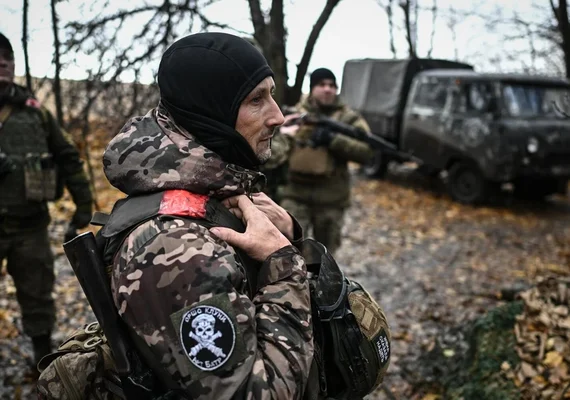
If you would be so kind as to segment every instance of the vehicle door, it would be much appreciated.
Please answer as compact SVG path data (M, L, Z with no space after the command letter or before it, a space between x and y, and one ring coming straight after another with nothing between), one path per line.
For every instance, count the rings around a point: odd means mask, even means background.
M414 155L430 166L438 166L438 154L440 150L441 142L441 127L440 119L446 103L449 78L433 77L420 77L413 85L404 114L402 128L401 147L404 151Z
M476 162L481 167L485 167L488 162L487 158L494 153L500 144L496 141L501 140L493 132L492 126L494 117L497 113L497 103L494 84L483 80L456 80L450 91L449 100L443 113L442 124L443 133L442 138L442 146L440 150L440 158L447 161L453 158L466 158Z

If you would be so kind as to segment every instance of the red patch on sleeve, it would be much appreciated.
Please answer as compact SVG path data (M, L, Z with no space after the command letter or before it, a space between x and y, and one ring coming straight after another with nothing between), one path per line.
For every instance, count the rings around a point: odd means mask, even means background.
M33 98L28 98L25 103L26 106L39 109L41 106L40 102L37 99Z
M158 214L165 215L187 216L194 218L205 218L206 214L206 204L208 200L208 196L204 195L196 194L183 190L169 190L164 192L162 198L159 209Z

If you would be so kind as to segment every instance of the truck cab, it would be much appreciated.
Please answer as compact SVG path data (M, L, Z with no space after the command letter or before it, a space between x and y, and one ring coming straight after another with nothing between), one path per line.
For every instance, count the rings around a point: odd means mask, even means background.
M380 151L372 164L363 169L369 175L382 175L388 162L400 162L412 159L420 164L420 170L436 176L444 172L449 193L453 199L465 203L483 203L491 191L506 183L513 184L516 192L527 197L543 197L558 192L565 192L570 174L570 120L557 111L557 105L567 104L570 93L570 83L558 78L510 74L489 74L476 72L466 64L448 63L437 60L387 60L366 60L347 61L343 78L341 95L348 104L363 114L371 126L373 133L391 141L398 149L398 155L389 157ZM356 82L353 72L368 65L371 74L362 74L360 82ZM401 72L394 74L394 65L399 65ZM372 81L381 81L385 86L375 85ZM394 104L392 110L385 105Z

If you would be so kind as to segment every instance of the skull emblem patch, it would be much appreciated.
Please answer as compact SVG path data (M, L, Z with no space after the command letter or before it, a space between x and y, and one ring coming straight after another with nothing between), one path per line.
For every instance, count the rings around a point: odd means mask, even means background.
M222 366L230 357L234 349L236 337L235 328L233 322L226 313L216 307L203 305L193 308L185 313L182 318L180 324L180 338L184 349L191 363L201 370L210 371L215 370Z

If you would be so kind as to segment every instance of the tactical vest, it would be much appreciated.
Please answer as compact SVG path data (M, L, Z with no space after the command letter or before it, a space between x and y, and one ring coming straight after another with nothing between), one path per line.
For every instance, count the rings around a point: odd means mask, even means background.
M327 147L317 147L315 148L310 145L310 140L316 127L308 125L303 125L295 135L296 145L291 154L289 161L289 174L288 179L292 182L303 184L321 184L332 177L336 169L341 168L346 168L345 162L338 162L328 149ZM347 124L352 124L358 119L358 115L343 108L332 113L331 118Z
M49 134L41 110L27 107L21 108L13 106L12 112L0 128L0 150L8 155L14 166L14 170L5 176L0 183L0 216L21 217L35 216L48 211L44 201L29 201L26 192L26 179L38 181L29 184L40 191L46 179L53 179L55 184L55 175L49 177L41 175L42 163L45 170L46 164L51 164L54 171L52 156L49 151L48 142ZM37 168L41 172L35 177L30 177L29 172L30 168ZM27 172L26 165L30 166Z

